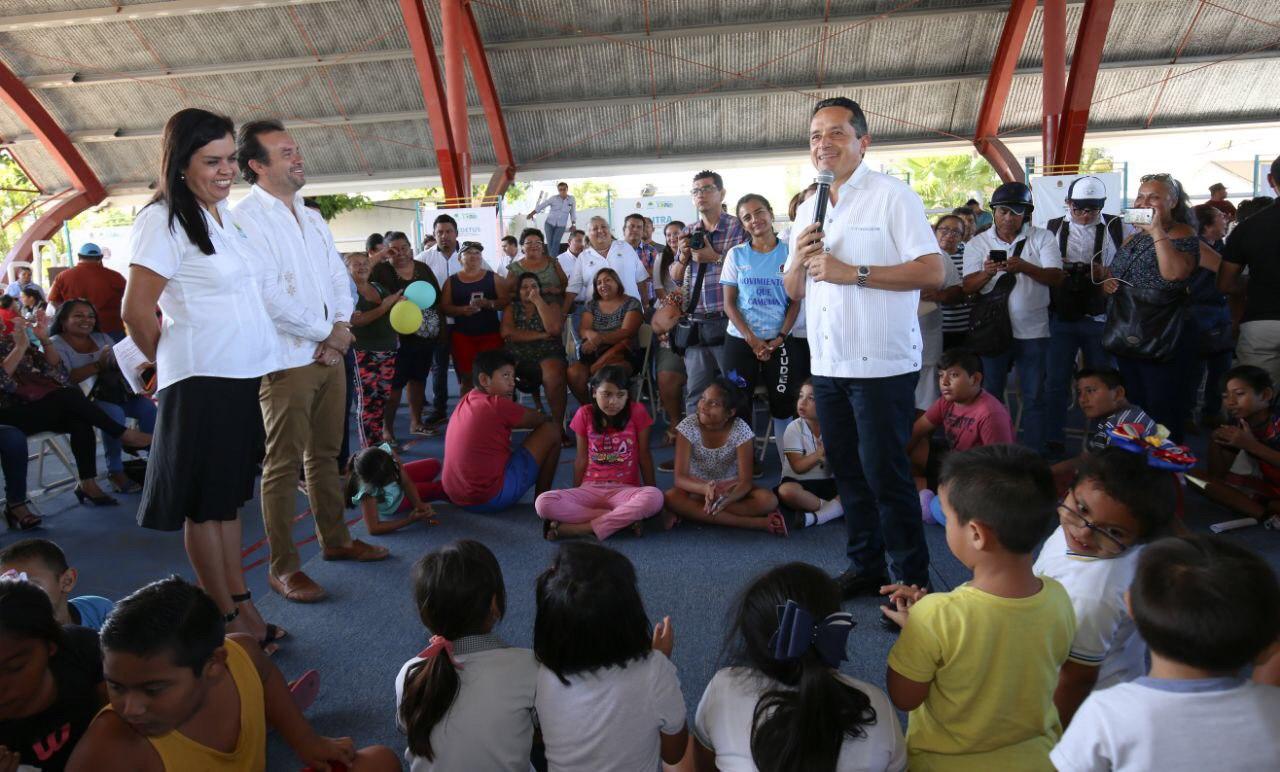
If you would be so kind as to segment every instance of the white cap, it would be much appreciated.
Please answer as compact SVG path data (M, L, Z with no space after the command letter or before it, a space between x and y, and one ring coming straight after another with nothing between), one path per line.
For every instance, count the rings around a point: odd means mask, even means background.
M1068 189L1067 200L1077 202L1092 201L1103 202L1107 197L1107 191L1105 186L1099 178L1092 176L1085 176L1075 180Z

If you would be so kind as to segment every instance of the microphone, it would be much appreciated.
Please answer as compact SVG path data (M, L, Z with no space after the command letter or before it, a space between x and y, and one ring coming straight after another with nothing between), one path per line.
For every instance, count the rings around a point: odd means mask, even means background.
M817 186L815 196L817 199L815 210L814 222L820 224L823 222L829 200L829 192L830 186L834 181L834 173L829 170L820 170L814 181Z

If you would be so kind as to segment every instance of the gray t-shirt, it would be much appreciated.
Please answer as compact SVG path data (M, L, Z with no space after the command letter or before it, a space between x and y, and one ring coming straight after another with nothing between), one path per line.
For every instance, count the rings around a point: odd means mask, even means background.
M98 347L93 353L81 353L77 351L60 335L53 336L51 340L61 358L69 371L89 364L97 360L102 349L113 345L113 341L104 333L97 332L91 333L90 337Z

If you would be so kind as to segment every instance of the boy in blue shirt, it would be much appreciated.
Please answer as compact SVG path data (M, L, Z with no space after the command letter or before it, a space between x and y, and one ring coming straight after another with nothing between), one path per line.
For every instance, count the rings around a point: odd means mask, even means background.
M54 542L43 539L26 539L14 543L0 552L0 574L11 572L25 575L27 580L41 588L50 598L58 623L62 625L79 625L98 631L114 604L106 598L95 596L68 597L76 584L78 576L77 570L69 566L64 553Z

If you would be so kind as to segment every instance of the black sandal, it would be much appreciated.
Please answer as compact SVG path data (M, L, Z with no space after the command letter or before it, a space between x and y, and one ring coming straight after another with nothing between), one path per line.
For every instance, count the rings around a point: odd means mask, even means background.
M282 640L288 636L287 631L272 623L266 623L266 637L258 641L261 648L265 650L269 646ZM231 595L231 599L238 604L251 600L252 596L251 592L247 591L245 593ZM239 614L238 607L235 612L235 616ZM231 618L226 621L230 622Z
M31 503L28 499L20 502L6 503L4 510L4 517L9 528L24 531L30 530L40 526L43 519L31 512ZM20 515L15 509L20 508L26 513Z
M557 521L547 519L543 521L543 539L549 541L554 541L558 540L558 530L560 523Z

